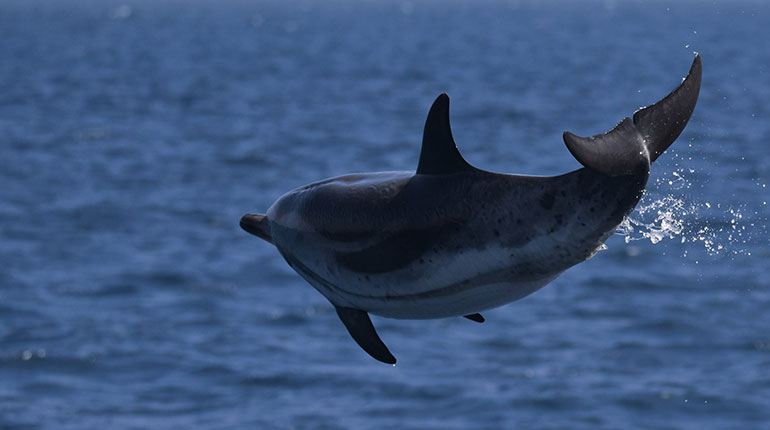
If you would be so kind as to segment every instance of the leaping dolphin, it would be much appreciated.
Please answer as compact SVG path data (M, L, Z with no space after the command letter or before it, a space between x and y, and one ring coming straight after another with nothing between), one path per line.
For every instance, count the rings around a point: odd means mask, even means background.
M247 213L240 221L241 228L275 245L290 266L330 301L352 338L373 358L392 365L397 361L376 333L368 314L404 319L424 319L463 316L480 323L484 320L479 312L517 300L540 289L569 268L592 257L640 200L649 176L650 165L679 137L694 109L701 85L701 59L697 53L687 76L677 88L657 103L640 109L607 132L586 139L565 131L563 137L569 151L584 167L571 173L550 177L499 174L479 169L464 161L453 140L449 123L449 98L445 93L438 96L427 115L417 172L405 171L351 174L320 181L290 191L275 202L264 215Z

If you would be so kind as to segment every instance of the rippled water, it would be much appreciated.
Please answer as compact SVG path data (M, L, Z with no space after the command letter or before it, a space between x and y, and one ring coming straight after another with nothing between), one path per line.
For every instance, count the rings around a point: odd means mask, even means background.
M419 2L148 2L63 2L10 0L0 5L0 428L308 428L492 429L501 428L760 428L770 421L770 317L768 206L770 111L769 7L762 2ZM675 145L654 166L647 195L606 249L530 297L487 313L482 326L460 318L424 321L373 320L400 363L393 368L372 360L353 343L327 302L288 267L273 248L237 228L242 213L263 211L286 190L321 178L356 171L414 169L426 114L435 96L445 90L452 98L453 135L470 163L489 170L547 175L578 168L560 138L564 129L586 136L608 130L621 118L667 94L686 73L695 50L704 57L703 89L693 119Z

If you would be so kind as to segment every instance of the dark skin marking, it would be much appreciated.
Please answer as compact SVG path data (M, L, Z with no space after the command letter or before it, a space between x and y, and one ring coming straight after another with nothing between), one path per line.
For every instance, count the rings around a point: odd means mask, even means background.
M552 209L554 205L555 200L555 196L552 192L548 192L543 195L540 200L540 205L544 208L548 210Z
M345 243L352 243L360 240L361 237L365 237L373 233L367 232L335 232L322 230L318 233L323 237L330 240ZM302 240L301 235L298 239Z
M448 224L443 226L431 228L410 230L404 230L394 233L370 247L360 251L350 252L336 252L337 263L355 272L372 274L389 272L405 266L418 259L422 263L424 262L423 255L428 251L438 252L437 243L447 230L454 230L454 224Z

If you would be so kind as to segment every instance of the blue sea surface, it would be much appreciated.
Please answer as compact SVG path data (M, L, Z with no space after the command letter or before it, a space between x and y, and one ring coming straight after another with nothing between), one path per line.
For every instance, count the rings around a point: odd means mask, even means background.
M0 429L515 429L758 429L770 426L770 238L768 227L770 191L770 4L759 1L330 1L0 1ZM454 138L469 163L493 171L554 176L580 167L561 142L564 129L584 136L604 132L633 111L668 94L687 72L696 50L703 58L703 86L692 120L676 143L655 164L645 198L603 250L528 298L485 313L486 323L477 325L462 318L416 321L372 318L381 336L400 361L393 367L374 361L353 342L327 301L289 268L274 247L240 230L237 220L246 212L263 212L287 190L324 178L359 171L415 169L427 110L439 92L450 94Z

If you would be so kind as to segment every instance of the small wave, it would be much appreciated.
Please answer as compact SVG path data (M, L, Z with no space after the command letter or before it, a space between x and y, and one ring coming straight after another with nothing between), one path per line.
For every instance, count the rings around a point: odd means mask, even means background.
M641 202L635 211L624 219L618 228L617 232L625 237L625 242L629 243L633 240L648 239L655 244L666 238L672 239L683 234L687 212L684 208L685 202L672 196L667 196L661 199L648 203Z
M651 199L650 194L645 194L635 210L622 221L615 234L623 235L626 242L649 239L652 244L656 244L666 239L677 240L681 243L701 244L709 255L717 255L725 253L752 255L747 245L756 238L768 237L767 219L757 210L752 210L747 202L737 205L705 201L694 201L690 197L670 193L661 197ZM656 180L656 187L666 187L674 192L692 188L692 183L687 179L682 169ZM768 202L761 202L761 206L766 206ZM689 173L695 172L689 168Z

